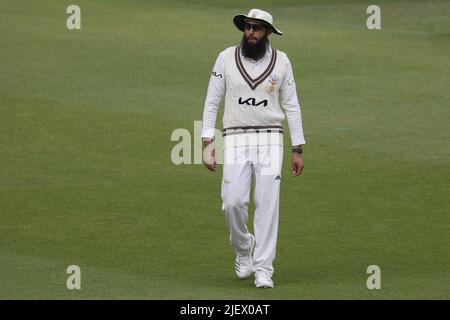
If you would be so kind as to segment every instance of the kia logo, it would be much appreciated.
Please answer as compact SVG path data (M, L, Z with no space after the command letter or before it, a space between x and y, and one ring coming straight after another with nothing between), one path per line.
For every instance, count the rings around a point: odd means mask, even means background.
M268 102L267 100L263 100L257 103L255 98L249 98L245 100L244 101L242 97L240 97L238 101L240 105L258 106L262 104L265 108L267 106Z

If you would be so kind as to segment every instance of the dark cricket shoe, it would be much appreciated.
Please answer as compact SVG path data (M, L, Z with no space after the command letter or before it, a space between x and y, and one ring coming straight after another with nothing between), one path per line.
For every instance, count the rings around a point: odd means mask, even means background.
M242 279L248 278L253 272L254 271L253 266L253 259L252 255L255 244L255 239L253 235L251 235L251 246L249 252L246 256L242 256L238 255L236 257L235 266L235 270L238 277Z

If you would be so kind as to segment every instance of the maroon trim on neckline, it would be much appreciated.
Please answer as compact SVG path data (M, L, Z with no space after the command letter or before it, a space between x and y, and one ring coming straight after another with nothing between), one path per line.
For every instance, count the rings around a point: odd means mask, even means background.
M276 62L277 57L277 53L275 49L272 48L272 54L270 62L268 66L261 75L254 79L248 74L243 65L239 54L241 46L237 46L235 52L235 59L236 65L239 71L244 79L253 91L254 90L255 90L257 86L263 82L270 74L273 70Z

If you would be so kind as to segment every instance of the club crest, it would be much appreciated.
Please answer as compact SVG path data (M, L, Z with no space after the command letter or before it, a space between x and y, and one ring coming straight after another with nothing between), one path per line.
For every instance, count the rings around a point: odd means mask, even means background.
M271 93L274 91L278 82L278 78L277 75L274 74L270 76L268 81L269 81L268 91Z

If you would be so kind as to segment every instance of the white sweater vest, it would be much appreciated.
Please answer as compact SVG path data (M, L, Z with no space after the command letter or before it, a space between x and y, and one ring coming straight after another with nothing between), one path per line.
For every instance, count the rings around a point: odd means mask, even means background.
M268 128L282 128L282 122L286 116L280 106L279 98L281 82L283 83L286 71L286 66L288 61L285 53L276 49L272 49L272 55L268 66L262 66L256 78L251 77L244 67L239 52L241 46L234 46L225 50L224 60L226 87L224 116L223 117L223 124L224 132L231 128Z

